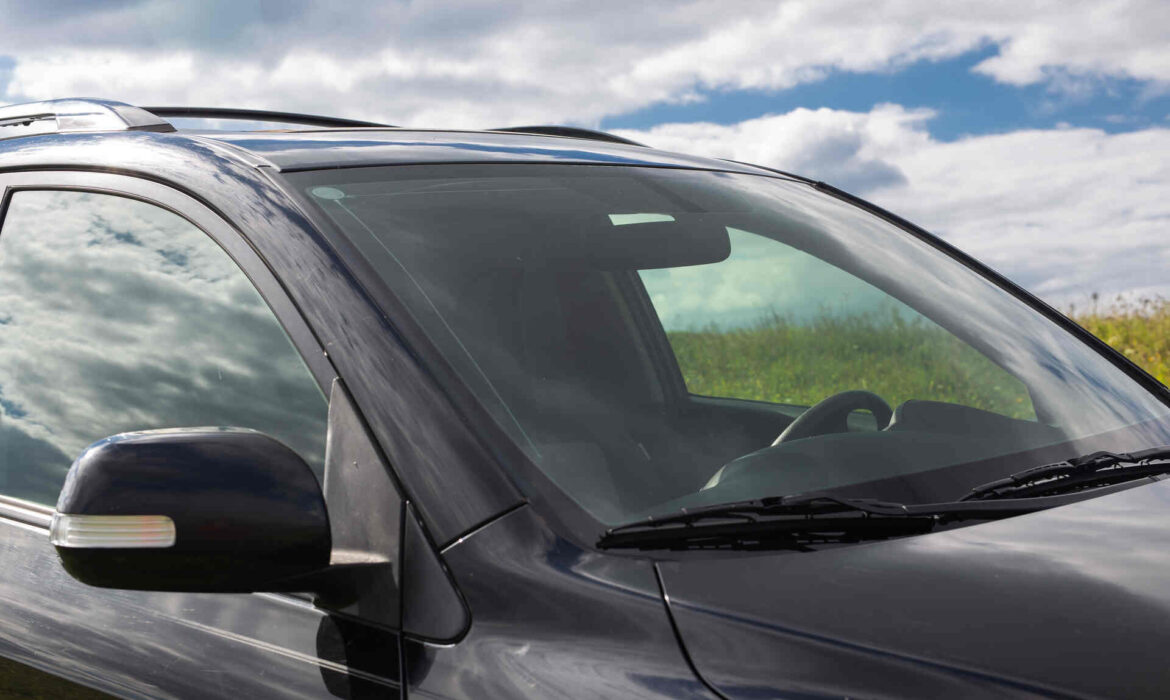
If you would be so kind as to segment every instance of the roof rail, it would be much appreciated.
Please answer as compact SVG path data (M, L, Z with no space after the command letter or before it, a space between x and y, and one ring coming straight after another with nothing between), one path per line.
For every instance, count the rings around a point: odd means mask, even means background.
M0 139L44 133L61 132L142 131L171 132L175 130L171 124L144 110L120 102L92 99L70 98L5 106L0 108ZM15 128L13 132L7 132L8 128Z
M508 127L492 129L491 131L513 132L568 137L646 147L645 145L616 135L600 131L585 129L576 127L555 125L533 125L529 126Z
M179 118L214 119L262 121L325 127L389 127L393 125L332 117L286 112L244 109L195 107L161 107L145 107L141 109L160 117Z

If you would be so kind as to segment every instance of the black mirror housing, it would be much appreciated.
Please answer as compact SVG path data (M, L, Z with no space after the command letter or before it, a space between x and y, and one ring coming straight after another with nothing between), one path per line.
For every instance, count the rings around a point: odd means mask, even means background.
M322 490L309 466L291 448L260 432L231 428L191 428L118 434L90 445L71 466L59 498L50 537L65 568L74 578L93 586L139 590L202 592L241 592L295 590L292 580L328 567L332 540Z

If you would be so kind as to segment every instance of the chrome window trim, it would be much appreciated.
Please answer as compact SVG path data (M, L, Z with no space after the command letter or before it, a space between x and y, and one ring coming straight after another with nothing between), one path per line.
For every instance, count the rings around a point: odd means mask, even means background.
M44 505L5 495L0 494L0 518L11 520L44 529L47 533L51 524L55 509Z

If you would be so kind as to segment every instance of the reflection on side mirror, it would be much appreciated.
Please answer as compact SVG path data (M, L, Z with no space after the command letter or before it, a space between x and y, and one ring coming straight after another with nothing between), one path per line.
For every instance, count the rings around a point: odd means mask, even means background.
M319 484L308 465L290 448L260 432L228 428L196 428L119 434L92 444L72 465L59 498L50 537L68 573L86 584L111 588L200 592L245 592L286 589L288 580L324 569L329 565L331 540L325 505Z

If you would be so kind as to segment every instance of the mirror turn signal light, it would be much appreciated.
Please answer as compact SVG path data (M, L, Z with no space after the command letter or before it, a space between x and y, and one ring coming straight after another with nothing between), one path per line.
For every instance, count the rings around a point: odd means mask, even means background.
M170 517L159 515L85 515L54 513L50 529L50 543L58 547L83 548L167 548L174 545L176 538L175 524Z

